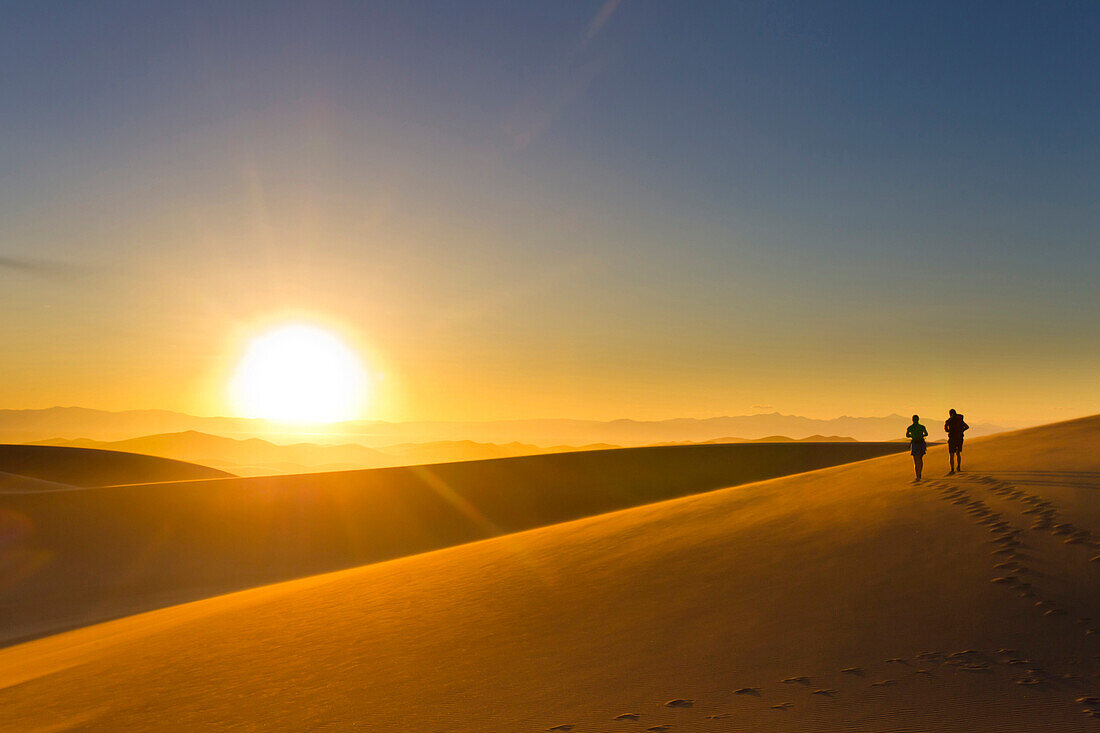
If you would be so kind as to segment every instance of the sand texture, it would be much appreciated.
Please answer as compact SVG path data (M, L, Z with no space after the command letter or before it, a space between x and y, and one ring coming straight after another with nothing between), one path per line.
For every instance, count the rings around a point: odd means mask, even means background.
M913 484L909 456L898 455L659 502L315 577L235 593L79 629L0 650L0 724L7 730L192 730L206 726L226 729L424 731L1076 731L1100 729L1099 711L1100 575L1100 501L1100 417L968 441L965 473L948 477L945 448L928 451L925 482Z
M672 446L668 447L588 452L350 472L125 486L75 491L0 493L0 535L6 544L0 578L0 644L221 593L416 553L636 505L898 451L894 444Z

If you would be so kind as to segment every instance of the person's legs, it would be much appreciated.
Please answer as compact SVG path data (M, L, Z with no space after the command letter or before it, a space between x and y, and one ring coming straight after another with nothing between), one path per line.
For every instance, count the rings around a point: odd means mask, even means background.
M962 448L961 444L960 444L956 453L956 458L957 468L956 470L960 472L962 471Z
M923 455L914 455L915 472L916 480L920 480L921 478L923 466Z
M950 473L955 473L956 467L955 469L956 459L956 453L953 449L949 450L950 469Z

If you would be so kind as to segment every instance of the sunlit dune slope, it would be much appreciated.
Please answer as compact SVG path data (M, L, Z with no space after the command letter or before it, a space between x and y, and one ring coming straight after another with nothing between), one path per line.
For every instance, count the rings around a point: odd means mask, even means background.
M897 451L891 444L674 446L670 447L598 451L388 469L107 488L35 494L0 495L0 537L6 537L0 604L0 640L11 640L229 591L434 549L644 503Z
M18 477L36 478L39 482L25 482L27 487L45 482L81 487L87 487L231 477L230 473L201 465L165 458L119 451L36 445L0 445L0 474L14 474L0 479L0 491L15 489L22 485Z
M946 478L944 448L929 451L926 483L912 484L909 457L901 455L662 502L346 571L224 596L54 636L0 651L0 714L9 730L72 726L158 730L210 726L294 730L470 731L641 731L668 724L670 731L1083 731L1100 726L1081 712L1097 694L1099 639L1088 616L1100 617L1100 563L1090 563L1099 526L1100 418L1089 419L973 441L966 446L967 473Z

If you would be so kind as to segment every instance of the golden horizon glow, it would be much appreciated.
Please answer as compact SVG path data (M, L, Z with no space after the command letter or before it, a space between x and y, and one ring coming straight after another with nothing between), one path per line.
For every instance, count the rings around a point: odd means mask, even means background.
M328 423L359 418L370 395L369 381L360 356L333 332L316 326L300 323L291 323L269 329L251 341L236 369L230 385L230 395L238 416L298 423Z

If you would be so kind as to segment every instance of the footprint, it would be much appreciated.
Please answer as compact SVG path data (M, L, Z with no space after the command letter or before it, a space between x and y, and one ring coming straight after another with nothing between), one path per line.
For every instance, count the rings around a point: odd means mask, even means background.
M743 687L737 689L733 691L734 694L743 695L750 695L758 697L761 696L761 689L752 687Z
M682 708L689 708L694 706L694 700L690 699L674 699L663 704L667 707Z
M721 713L717 714L706 715L706 719L715 720L726 719L732 716L728 713Z
M850 667L839 670L841 673L850 674L858 676L862 676L865 674L865 670L860 667Z
M807 685L811 683L809 677L802 675L797 675L799 676L794 676L783 679L781 682L785 684L798 684Z
M773 709L781 710L785 710L789 709L793 707L793 703L789 702L785 702L770 706Z
M637 713L626 713L618 715L613 720L638 720L641 716Z
M660 733L671 730L672 725L658 725L647 728L646 731L652 733Z
M899 658L895 657L895 658L886 659L885 662L888 663L897 663L905 665L908 665L908 661L903 658Z
M814 690L811 694L824 696L827 697L831 697L837 694L838 691L835 689L830 688L826 689L820 689Z
M896 680L890 679L885 679L880 681L871 683L870 687L871 686L876 687L883 687L894 686L898 684Z
M573 724L563 724L561 725L554 726L548 729L550 731L571 731L576 726Z

